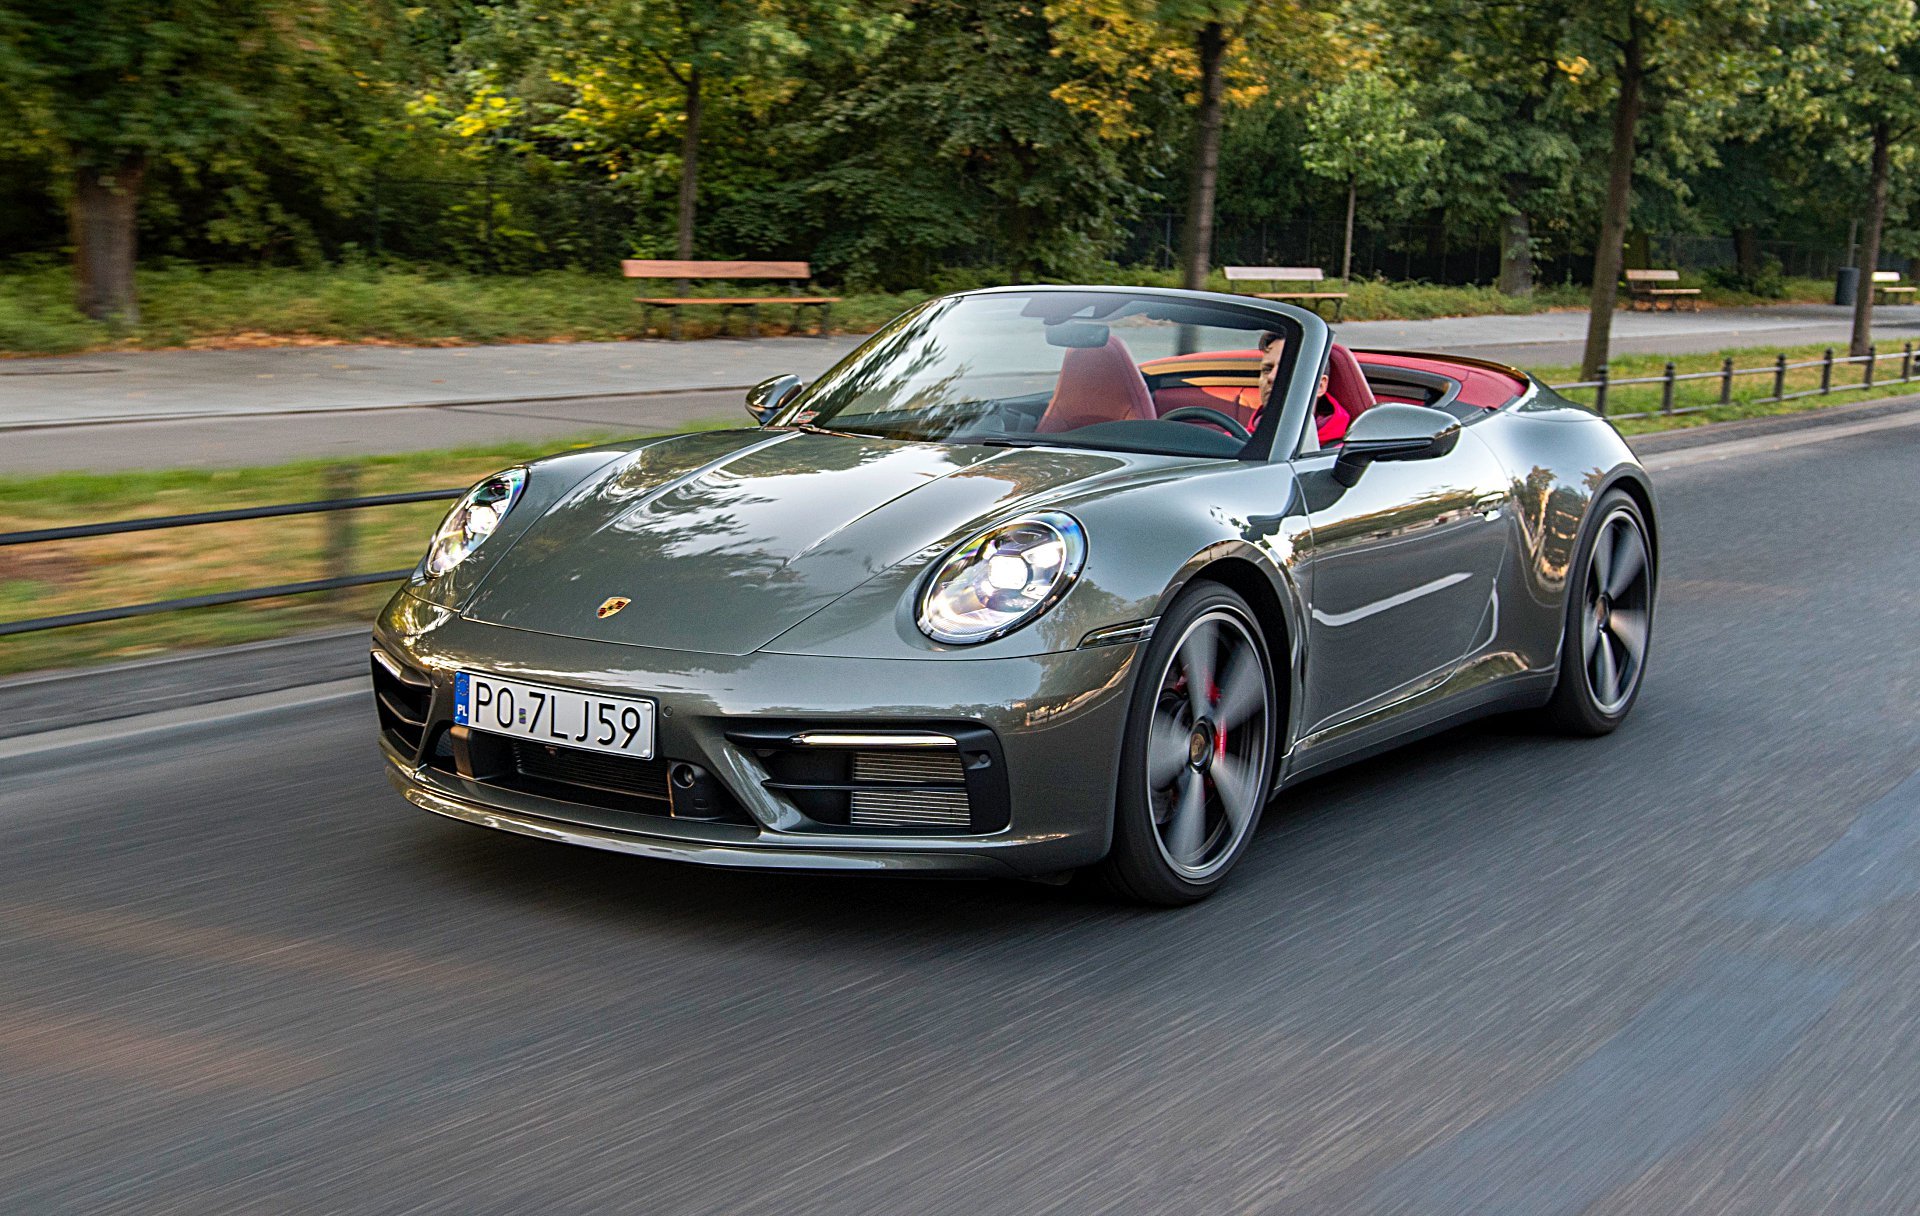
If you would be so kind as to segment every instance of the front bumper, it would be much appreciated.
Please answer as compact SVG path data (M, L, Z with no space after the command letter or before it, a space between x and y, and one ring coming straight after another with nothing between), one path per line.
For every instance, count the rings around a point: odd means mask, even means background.
M401 593L382 614L374 633L376 648L430 685L422 743L411 749L381 737L390 780L409 802L434 813L517 834L658 858L732 867L838 871L889 871L997 876L1047 874L1098 861L1110 846L1116 767L1137 643L1020 658L923 661L851 659L764 653L730 656L608 644L474 623ZM433 761L435 739L451 726L453 674L462 669L657 701L658 756L699 766L720 783L740 811L733 822L673 817L474 780ZM991 732L1008 800L1005 825L986 831L883 830L818 823L770 784L769 772L741 734L779 730L926 730L944 727L982 727Z

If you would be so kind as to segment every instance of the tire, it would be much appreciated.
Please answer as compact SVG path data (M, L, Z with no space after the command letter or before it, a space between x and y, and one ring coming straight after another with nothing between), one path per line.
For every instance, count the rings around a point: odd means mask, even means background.
M1547 706L1548 720L1563 734L1592 737L1609 734L1619 726L1637 699L1651 642L1656 574L1650 531L1641 508L1631 496L1617 489L1604 493L1593 506L1590 526L1571 567L1556 688Z
M1165 906L1190 904L1206 897L1221 885L1255 833L1272 779L1277 753L1278 700L1270 650L1250 608L1238 594L1219 584L1200 581L1183 593L1162 617L1141 661L1121 748L1113 846L1097 872L1111 892L1133 902Z

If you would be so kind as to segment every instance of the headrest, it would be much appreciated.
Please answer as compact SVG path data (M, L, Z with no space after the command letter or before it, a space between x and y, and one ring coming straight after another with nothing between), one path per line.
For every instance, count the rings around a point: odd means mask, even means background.
M1358 362L1352 351L1343 345L1333 344L1330 348L1328 367L1329 393L1346 410L1350 417L1356 417L1376 403L1375 399Z
M1109 337L1103 346L1070 348L1064 356L1054 393L1036 429L1040 433L1055 433L1106 421L1155 418L1153 403L1143 375L1118 335Z

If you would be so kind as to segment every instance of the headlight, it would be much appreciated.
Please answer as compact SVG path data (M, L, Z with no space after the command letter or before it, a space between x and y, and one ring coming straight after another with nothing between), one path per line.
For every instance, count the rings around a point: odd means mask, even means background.
M465 494L445 518L434 535L425 560L427 573L437 576L447 573L467 558L492 534L521 495L527 476L526 467L513 467L484 479Z
M1046 512L1006 522L972 538L950 554L935 571L922 592L918 621L920 629L933 640L953 644L977 643L1004 635L1044 612L1064 594L1085 563L1085 534L1076 519L1058 512Z

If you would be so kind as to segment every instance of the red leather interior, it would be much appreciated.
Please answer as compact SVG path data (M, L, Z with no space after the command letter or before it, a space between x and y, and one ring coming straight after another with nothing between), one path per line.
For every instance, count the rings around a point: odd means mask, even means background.
M1101 422L1125 420L1149 420L1156 417L1153 400L1143 376L1124 343L1114 334L1103 347L1071 348L1064 357L1054 392L1035 430L1041 434L1056 433Z
M1357 417L1376 403L1373 393L1353 352L1344 345L1332 344L1330 350L1328 369L1328 392L1345 410L1350 418Z
M1406 368L1436 373L1457 380L1462 386L1457 398L1461 403L1489 410L1501 408L1516 399L1528 386L1526 379L1488 365L1461 363L1437 357L1366 351L1362 360L1365 364L1388 368Z

